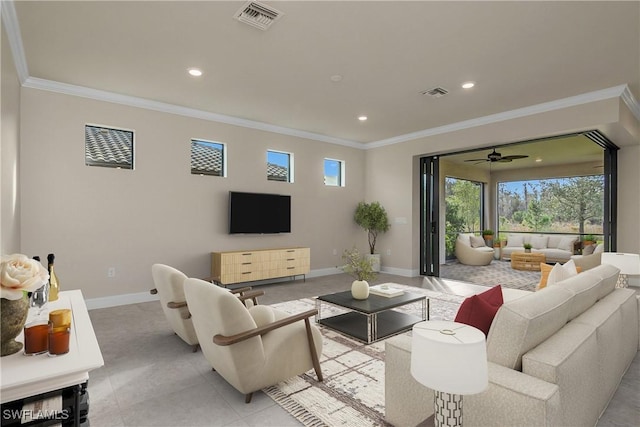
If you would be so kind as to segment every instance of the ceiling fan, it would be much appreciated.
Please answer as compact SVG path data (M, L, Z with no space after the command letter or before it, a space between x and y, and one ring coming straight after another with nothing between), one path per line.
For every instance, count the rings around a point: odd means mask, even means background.
M481 162L485 161L490 162L510 162L519 159L523 159L529 157L528 155L513 155L503 156L498 152L494 148L493 151L487 155L487 159L474 159L464 160L467 162Z

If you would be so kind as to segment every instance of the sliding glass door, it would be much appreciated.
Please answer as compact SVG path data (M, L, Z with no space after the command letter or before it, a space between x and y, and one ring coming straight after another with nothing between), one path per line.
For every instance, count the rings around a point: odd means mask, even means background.
M420 203L421 236L420 247L420 274L430 276L439 276L439 243L440 239L439 226L439 158L436 156L421 158L420 163L421 168Z

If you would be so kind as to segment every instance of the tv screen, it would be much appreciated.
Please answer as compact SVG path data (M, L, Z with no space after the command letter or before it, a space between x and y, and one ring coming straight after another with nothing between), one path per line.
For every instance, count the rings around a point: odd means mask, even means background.
M229 194L229 234L258 234L289 233L291 230L290 220L291 216L291 197L288 195L257 193L235 192L231 191Z

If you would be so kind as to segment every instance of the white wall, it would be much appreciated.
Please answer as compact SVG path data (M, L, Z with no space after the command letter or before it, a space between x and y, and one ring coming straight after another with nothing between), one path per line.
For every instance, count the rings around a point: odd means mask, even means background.
M153 287L150 272L152 263L167 263L194 277L210 276L210 252L215 251L303 246L311 248L311 269L320 275L340 265L342 250L353 246L363 233L353 221L353 211L365 192L364 170L365 152L357 149L201 120L33 89L22 88L21 160L22 232L22 253L44 257L51 252L56 254L57 273L65 289L80 288L87 299L143 292ZM229 235L227 231L229 190L279 193L292 195L292 233L277 235ZM135 171L84 166L84 127L86 123L133 129L135 133ZM228 178L190 175L190 139L194 137L226 143L228 152ZM266 152L267 148L295 153L295 183L266 181ZM323 161L325 157L346 161L346 187L326 187L323 182ZM117 277L107 278L108 267L115 267Z
M7 254L20 252L20 199L18 173L19 169L19 133L20 85L3 24L0 35L2 39L1 52L1 82L0 97L1 101L0 112L1 129L0 152L0 254Z

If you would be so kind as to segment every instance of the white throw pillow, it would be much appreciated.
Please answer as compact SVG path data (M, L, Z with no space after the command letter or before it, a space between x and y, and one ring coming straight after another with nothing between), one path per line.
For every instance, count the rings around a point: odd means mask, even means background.
M472 234L464 233L460 233L457 239L463 244L467 246L471 246L471 240L470 240L473 236Z
M474 248L485 247L485 240L483 237L479 236L472 236L470 237L471 247Z
M522 248L524 243L524 239L523 236L519 235L509 235L507 242L507 247L515 247Z
M577 275L578 274L576 268L574 261L571 260L563 265L556 263L550 272L547 281L547 286L556 284L564 280Z
M545 249L547 248L548 236L532 236L531 239L531 244L533 249Z
M568 237L563 237L560 241L558 245L558 249L564 250L573 253L573 247L574 243L577 239L577 237L572 237L566 236Z
M604 244L598 244L594 250L593 254L603 253L604 251Z

